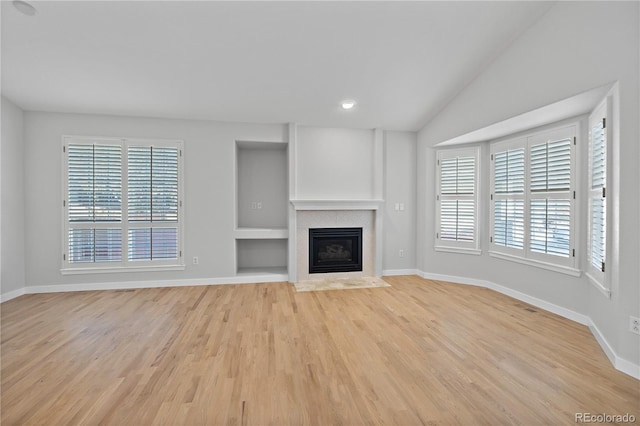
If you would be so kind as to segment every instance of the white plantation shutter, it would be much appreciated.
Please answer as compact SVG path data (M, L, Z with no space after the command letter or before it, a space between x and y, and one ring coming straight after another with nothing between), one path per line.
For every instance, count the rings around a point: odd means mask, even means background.
M130 146L128 149L128 165L129 169L128 174L128 218L130 222L139 221L151 221L151 147L145 146Z
M69 225L67 234L68 258L69 263L116 262L121 260L122 184L122 150L120 144L88 143L69 144L67 148L67 218Z
M176 226L178 222L178 148L174 147L139 146L128 146L128 165L129 169L128 190L129 219L136 228L130 228L128 234L128 259L134 261L142 260L146 261L162 259L178 259L178 234Z
M494 244L517 249L522 249L524 242L524 204L523 200L515 199L498 199L494 201L494 233L493 240Z
M531 144L530 155L530 251L565 257L571 256L570 238L571 202L571 149L574 138L566 138L559 140Z
M570 256L570 200L540 199L532 199L530 210L530 249L534 252L551 254L566 257Z
M477 216L476 212L477 208L476 194L477 190L477 165L478 151L476 147L462 150L447 150L438 152L438 180L437 237L437 245L465 248L477 248Z
M493 164L493 234L492 241L494 245L520 250L524 248L524 199L525 177L525 150L522 142L516 142L498 149L492 154Z
M492 234L491 240L493 252L499 253L545 263L573 268L575 263L573 243L574 227L573 221L574 195L573 183L575 178L573 164L576 125L571 125L540 132L516 139L495 143L491 145L492 171L492 208L491 212Z
M588 271L589 275L605 288L606 243L607 239L606 233L607 223L606 205L607 163L607 118L608 110L606 100L599 105L589 118L589 176L588 180L589 200L589 224Z
M164 265L179 264L181 233L180 213L181 142L132 140L100 138L64 137L64 143L66 179L65 184L65 217L64 268L77 268L100 264L110 267L128 267L130 261L137 261L135 265Z

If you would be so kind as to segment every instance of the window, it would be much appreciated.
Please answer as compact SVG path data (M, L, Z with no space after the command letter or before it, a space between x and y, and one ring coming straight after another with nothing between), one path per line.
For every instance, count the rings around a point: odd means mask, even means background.
M606 262L606 247L607 237L606 233L607 223L606 194L607 172L607 150L608 134L607 119L608 111L606 98L593 112L589 119L589 147L588 206L589 210L588 217L589 222L588 229L588 262L587 273L591 280L608 291L605 278Z
M514 141L492 155L494 175L494 192L492 196L494 213L494 225L492 241L496 245L521 250L524 246L524 198L525 154L524 141Z
M536 133L525 137L492 144L491 149L492 172L491 213L491 239L492 254L518 258L539 265L558 265L555 270L579 273L575 268L574 227L573 215L575 195L574 188L574 156L576 125Z
M65 137L63 150L65 162L63 272L112 271L138 269L175 269L182 266L181 195L182 141L158 141L103 138Z
M437 160L438 180L437 178L436 250L451 251L459 251L478 254L477 215L477 180L478 148L466 148L468 149L438 151Z

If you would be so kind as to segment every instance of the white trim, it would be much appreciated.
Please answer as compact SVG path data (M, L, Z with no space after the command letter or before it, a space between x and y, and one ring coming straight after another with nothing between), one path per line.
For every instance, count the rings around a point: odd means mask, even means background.
M490 236L495 239L495 201L500 200L513 200L522 201L523 207L523 233L522 248L512 248L499 245L496 241L492 241L490 245L490 253L513 254L502 259L515 261L526 260L532 260L531 264L525 261L519 262L579 277L581 272L577 267L580 263L580 259L571 253L580 243L578 230L581 229L579 206L571 193L579 193L579 182L580 170L577 159L580 155L576 142L581 133L580 117L576 117L568 121L561 121L550 127L538 128L523 134L513 135L506 139L495 141L490 144L490 194L492 202L490 209ZM569 256L562 257L547 253L536 253L531 247L532 224L531 217L531 202L535 199L555 199L568 200L570 205L569 246ZM532 148L540 144L545 144L555 140L574 140L573 144L569 143L570 155L570 183L568 189L556 192L548 188L544 191L534 192L532 188ZM501 152L505 152L524 149L524 179L522 192L505 194L495 192L495 155Z
M498 292L571 320L579 323L588 326L592 334L607 356L614 368L637 379L640 379L640 364L636 364L617 355L589 316L575 312L571 310L517 291L490 281L471 278L438 274L428 273L418 270L416 274L425 279L431 280L444 281L457 284L463 284L484 287Z
M436 247L443 248L445 244L449 247L462 249L459 253L466 253L463 249L470 250L479 250L480 234L479 218L480 214L479 191L480 161L480 146L452 149L440 149L436 152L435 179L435 185L436 201L434 214L436 235L434 243ZM474 235L473 241L442 240L441 217L441 209L443 201L460 201L462 200L468 201L472 200L474 204L473 235ZM472 157L474 162L473 190L473 194L442 194L441 182L442 176L442 161L444 160L461 157L465 158ZM436 250L439 251L449 251L447 250Z
M287 239L289 234L288 228L235 228L235 239Z
M373 168L373 196L377 199L383 199L384 185L384 130L380 128L375 128L373 138L373 160L372 164Z
M588 272L585 272L585 274L591 284L595 287L605 296L610 299L611 297L611 290L605 287L595 278Z
M504 286L493 283L494 284L490 288L501 293L514 298L530 304L537 307L548 311L584 325L589 325L590 319L588 316L571 310L544 300L536 298Z
M119 266L115 267L88 267L66 268L61 269L60 271L62 275L98 274L107 273L136 272L158 272L169 271L184 270L186 269L185 265L168 265L164 266L158 265L154 266L150 266L128 267Z
M605 354L611 363L615 366L617 357L614 350L609 344L595 324L591 320L588 325L588 326L592 334L596 339L603 350Z
M614 365L616 369L639 380L640 380L640 364L636 364L632 362L622 358L616 355L616 361Z
M311 200L291 199L290 201L296 210L374 210L378 210L383 204L385 200L379 199L346 200L332 200L328 199L316 200Z
M492 257L504 260L511 261L532 266L557 272L576 277L580 277L582 273L581 270L566 266L545 262L538 260L511 255L505 253L493 251L489 251L489 255Z
M471 285L488 288L516 299L561 316L584 325L588 325L591 319L587 316L563 307L509 288L490 281L463 277L427 273L420 271L419 275L426 279L451 282L455 283Z
M618 356L595 324L590 320L588 325L591 332L605 353L605 354L616 369L635 378L640 380L640 364L636 364Z
M5 293L0 294L0 303L2 303L18 297L28 293L24 287L22 288Z
M185 215L184 198L184 141L176 139L155 139L62 135L62 164L63 168L62 183L62 237L61 242L62 248L60 260L61 264L60 270L63 275L75 274L126 272L141 272L175 270L185 270L185 240L184 219ZM122 217L119 222L70 222L68 215L69 202L68 197L69 144L90 145L102 143L121 147L121 175ZM169 147L177 149L178 185L178 214L176 222L130 222L126 216L128 209L128 187L127 182L129 174L128 163L128 149L131 146ZM122 233L122 257L120 262L94 262L90 264L72 263L70 258L68 234L71 227L88 229L101 228L113 228L120 229ZM164 228L169 227L177 229L178 236L177 247L178 258L169 260L150 261L143 265L135 264L139 261L130 261L127 257L127 231L137 227L150 228L157 227ZM79 272L71 271L76 268Z
M288 280L288 274L267 274L263 275L246 275L234 277L206 278L179 280L162 280L140 281L114 282L47 285L34 286L23 288L23 294L31 294L84 291L114 290L133 289L175 287L202 286L213 285L244 284L249 284L275 282L281 282L286 283Z
M483 250L477 249L466 248L460 247L437 246L436 246L434 246L434 251L443 252L457 253L462 254L477 255L481 255Z
M387 270L383 270L382 272L382 276L393 276L412 275L418 275L418 270L416 269L389 269Z
M287 148L288 164L288 200L297 198L297 178L298 174L297 169L296 155L297 147L297 125L294 123L288 123L288 134L289 136ZM297 243L296 238L297 224L295 207L291 204L287 204L288 224L288 235L291 236L288 240L288 263L287 268L289 279L293 282L297 282Z

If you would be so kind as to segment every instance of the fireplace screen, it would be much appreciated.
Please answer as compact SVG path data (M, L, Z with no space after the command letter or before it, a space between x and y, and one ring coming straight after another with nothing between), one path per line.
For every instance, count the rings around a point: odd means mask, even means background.
M309 273L318 273L362 271L362 228L319 228L315 229L309 229Z

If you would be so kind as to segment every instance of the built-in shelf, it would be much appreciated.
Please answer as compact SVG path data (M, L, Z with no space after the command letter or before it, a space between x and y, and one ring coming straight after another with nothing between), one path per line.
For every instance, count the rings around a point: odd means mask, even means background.
M251 277L260 276L281 276L282 281L287 279L287 266L281 266L279 267L249 267L239 268L236 275L239 276L253 276Z
M236 276L264 276L270 279L287 280L288 244L288 155L287 142L236 141L236 164L237 168L236 193L236 227L234 234L236 249Z
M287 252L288 246L287 239L236 239L237 274L245 274L258 271L274 273L272 271L285 271L287 268Z
M378 210L383 204L385 200L379 199L342 200L328 200L330 199L312 200L293 199L289 200L296 210Z
M235 239L284 239L288 238L288 229L284 228L237 228L235 231Z

